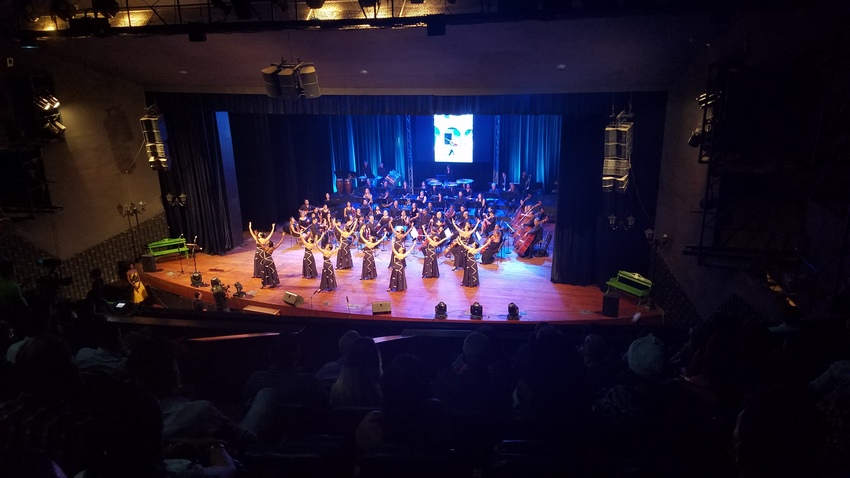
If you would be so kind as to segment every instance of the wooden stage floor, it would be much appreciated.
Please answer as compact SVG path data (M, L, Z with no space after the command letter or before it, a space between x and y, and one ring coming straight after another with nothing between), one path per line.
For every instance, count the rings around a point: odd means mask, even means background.
M617 318L602 315L603 292L596 286L572 286L550 282L551 257L520 259L512 252L488 265L479 264L480 287L473 288L461 287L462 270L452 271L453 260L440 256L440 278L421 279L423 256L419 250L407 258L407 290L402 292L386 292L390 274L388 267L390 253L386 242L376 253L378 280L360 281L363 252L352 249L354 269L336 271L338 287L335 291L316 292L321 278L305 279L301 277L303 249L294 245L294 241L288 234L274 256L281 284L273 289L261 289L260 279L252 278L254 248L253 241L249 239L222 257L198 253L196 257L197 267L206 285L200 288L191 287L190 280L194 267L191 259L181 261L176 257L157 260L157 272L141 272L144 284L190 299L200 289L207 304L213 302L209 284L214 276L230 286L231 296L235 291L234 282L241 282L246 297L229 299L230 308L238 311L247 307L284 316L393 320L434 322L434 307L440 300L447 304L448 322L469 321L469 307L477 300L483 307L483 322L507 322L507 309L510 302L516 303L520 311L520 322L583 323L632 324L635 314L640 313L640 325L659 325L662 321L663 312L659 307L649 310L634 298L621 294ZM304 302L296 308L282 301L287 290L304 297ZM391 313L372 315L372 302L390 301ZM321 275L321 254L315 253L318 269Z

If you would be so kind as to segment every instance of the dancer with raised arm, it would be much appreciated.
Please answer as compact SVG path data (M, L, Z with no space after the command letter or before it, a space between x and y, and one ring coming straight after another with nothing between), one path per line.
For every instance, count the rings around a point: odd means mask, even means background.
M273 288L280 284L280 282L272 254L280 245L282 243L286 233L282 229L281 234L280 241L275 244L271 239L264 244L260 253L261 263L260 277L262 280L262 284L261 288ZM274 228L269 235L269 240L274 232Z
M353 267L353 263L350 248L350 238L355 232L356 223L350 218L343 229L339 228L340 222L335 220L334 226L339 236L340 243L339 250L337 257L337 262L336 269L350 269Z
M262 266L261 261L261 253L264 247L269 241L275 230L275 223L272 223L271 231L267 234L253 229L251 220L248 224L249 232L254 240L256 248L254 258L254 267L253 278L260 278Z
M449 238L444 236L440 241L435 238L428 234L424 234L425 248L424 252L425 258L423 266L422 277L425 278L440 278L438 259L436 249L439 246Z
M393 260L392 269L389 286L387 290L389 292L394 290L398 292L406 290L407 286L405 271L406 269L406 258L414 249L405 250L404 246L401 245L397 248L393 247Z
M360 234L365 247L364 252L364 257L362 267L361 280L367 280L376 279L377 275L377 271L374 256L374 249L380 245L384 238L378 239L367 236L367 225L364 224L360 230Z
M317 248L321 241L323 235L317 237L309 232L302 236L302 242L303 240L305 254L304 255L302 267L302 277L310 279L317 277L318 274L313 254L313 250ZM310 239L315 236L315 241Z
M395 249L399 246L404 246L405 239L412 229L412 227L401 226L401 230L400 231L395 228L391 219L389 225L389 231L392 231L393 237L392 248ZM389 268L393 267L394 261L392 255L391 255L388 267ZM405 265L406 268L406 262Z
M491 243L489 239L483 244L479 248L476 242L472 247L460 242L457 243L465 250L467 258L463 276L461 283L462 286L471 287L477 287L479 283L478 265L475 259L475 255L479 253L483 250Z
M467 256L461 246L466 246L470 241L472 235L478 227L481 221L476 222L475 226L471 226L470 222L466 222L463 229L457 226L456 222L452 219L451 224L456 230L459 236L450 252L454 257L454 264L453 271L461 268L465 268Z
M332 291L337 288L337 284L333 264L332 266L331 259L332 255L341 249L338 247L334 248L329 242L324 248L320 249L323 256L323 267L321 280L319 289L322 290Z

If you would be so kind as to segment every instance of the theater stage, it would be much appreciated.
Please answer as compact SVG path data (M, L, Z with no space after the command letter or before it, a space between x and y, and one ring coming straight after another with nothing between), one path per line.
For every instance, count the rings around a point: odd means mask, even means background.
M663 311L659 308L649 309L630 296L620 294L617 318L603 315L603 293L597 286L572 286L550 282L552 257L520 259L507 247L503 247L504 258L497 257L495 263L487 265L479 264L480 286L473 288L461 287L462 270L452 271L453 261L440 255L440 278L421 279L423 255L419 250L407 258L407 290L402 292L386 292L390 275L388 267L390 252L387 242L376 251L378 280L360 281L363 252L352 248L354 269L336 271L338 287L335 291L317 291L321 278L307 279L301 277L303 249L288 234L274 256L281 284L273 289L261 289L261 280L252 278L254 249L253 241L249 239L223 256L207 255L200 251L195 258L205 286L197 288L191 286L190 280L194 267L192 259L157 258L157 272L141 272L144 283L155 288L190 299L199 289L208 305L213 302L209 284L214 277L231 286L230 309L305 318L314 317L345 319L434 322L434 306L441 301L447 304L448 322L469 322L469 307L477 300L483 307L483 322L507 322L507 305L513 301L520 308L520 323L547 322L565 324L598 322L610 325L633 323L633 319L639 312L641 325L656 325L662 323ZM303 296L304 302L296 307L282 301L287 291ZM389 302L391 312L373 316L373 302ZM241 298L232 297L238 280L247 296ZM321 254L315 253L318 269L321 275Z

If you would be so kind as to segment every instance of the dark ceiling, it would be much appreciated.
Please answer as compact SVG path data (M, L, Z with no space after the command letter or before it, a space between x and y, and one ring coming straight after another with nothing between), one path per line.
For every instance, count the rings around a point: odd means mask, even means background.
M189 42L187 35L116 35L104 37L39 39L35 54L87 65L142 84L149 90L240 93L262 93L264 89L259 70L282 59L314 62L324 94L487 94L666 90L670 82L685 66L690 56L701 54L724 26L707 15L649 15L548 21L525 20L513 22L447 25L445 35L429 36L425 27L376 28L343 30L297 29L248 33L209 33L203 42Z

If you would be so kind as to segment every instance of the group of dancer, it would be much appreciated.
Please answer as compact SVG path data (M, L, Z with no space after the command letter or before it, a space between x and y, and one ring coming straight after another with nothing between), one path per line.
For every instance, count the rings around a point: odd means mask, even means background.
M374 220L374 215L361 224L351 215L345 223L333 218L330 227L324 228L318 227L318 223L302 227L297 221L290 222L290 232L304 250L302 265L302 277L311 279L319 276L314 254L317 250L322 255L323 261L319 290L330 291L337 289L335 270L353 269L352 246L361 247L364 253L360 280L375 280L378 275L374 252L386 241L390 241L390 260L388 266L390 273L387 291L403 291L407 289L406 271L407 265L406 258L416 250L417 242L424 256L422 278L440 278L438 249L447 244L445 255L454 259L454 266L452 270L463 269L462 286L475 287L479 285L478 264L475 258L478 254L492 259L502 241L501 228L494 222L485 240L478 240L485 228L481 220L472 221L466 213L457 220L453 219L447 222L439 215L425 227L418 228L412 225L395 225L395 218L390 217L386 222ZM250 222L249 229L256 246L254 261L254 277L262 280L262 288L273 288L281 284L272 254L281 244L286 232L281 229L278 241L272 240L277 230L274 223L269 233L256 230ZM414 245L408 248L406 241L409 236L414 239ZM335 266L331 259L334 255L338 256ZM454 233L447 232L449 226Z

